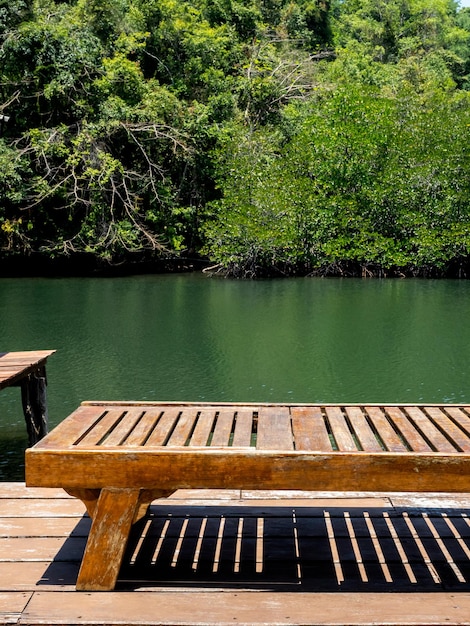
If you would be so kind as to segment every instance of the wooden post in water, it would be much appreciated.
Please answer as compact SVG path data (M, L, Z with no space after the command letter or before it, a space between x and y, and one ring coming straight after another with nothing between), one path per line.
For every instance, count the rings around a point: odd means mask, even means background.
M45 365L37 369L21 380L21 392L23 409L28 435L30 447L34 445L48 433L48 422L47 395L46 391L47 383Z

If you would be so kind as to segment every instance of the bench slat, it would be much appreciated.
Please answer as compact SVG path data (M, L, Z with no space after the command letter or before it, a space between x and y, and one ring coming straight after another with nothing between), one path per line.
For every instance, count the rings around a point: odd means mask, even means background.
M351 424L363 450L365 451L378 452L383 449L369 424L363 411L360 407L346 407L346 412Z
M333 436L339 450L344 451L357 451L358 447L351 434L347 423L340 407L326 407L326 412Z
M190 447L206 447L209 439L212 429L216 413L215 410L206 409L201 411L200 411L195 428L190 441Z
M470 417L463 411L470 411L470 407L464 407L460 408L454 407L447 407L446 410L450 417L456 422L458 426L464 430L466 434L470 435Z
M416 407L407 407L406 412L420 430L424 436L437 451L442 452L455 452L456 450L455 446L449 441L420 408Z
M292 421L292 425L296 450L325 451L331 452L333 450L323 415L320 407L292 407L291 411Z
M264 450L294 450L293 438L291 425L290 414L288 407L261 407L258 416L257 441L257 449Z
M156 408L152 410L146 410L139 421L135 423L132 429L130 429L127 438L123 441L123 445L132 447L136 446L140 446L144 444L147 438L154 428L163 411L163 408Z
M77 444L78 447L86 447L98 445L113 429L113 428L123 415L124 411L118 408L114 408L104 413L99 421L95 423L94 427L87 432Z
M125 413L124 417L106 438L101 445L105 447L118 446L126 439L143 413L141 409L131 409Z
M211 442L211 446L218 447L228 447L229 445L235 414L234 410L226 408L222 408L219 412L215 426Z
M252 445L253 425L253 418L254 410L250 409L239 409L237 411L232 444L233 447L249 447Z
M165 408L161 416L150 435L146 441L144 446L160 446L164 445L172 431L180 413L180 409L171 407L172 408Z
M432 449L418 431L410 420L406 416L402 410L397 407L386 407L386 413L401 433L404 439L412 451L421 452L425 452L432 451Z
M166 445L169 446L185 446L194 427L195 420L197 419L197 411L192 410L185 408L181 413L175 428Z
M440 409L436 407L430 407L425 409L431 419L433 419L437 426L444 431L451 441L461 450L465 452L470 452L470 437L462 430Z
M399 437L391 425L380 407L367 406L364 407L380 438L383 442L387 450L391 452L403 452L407 451L407 447Z

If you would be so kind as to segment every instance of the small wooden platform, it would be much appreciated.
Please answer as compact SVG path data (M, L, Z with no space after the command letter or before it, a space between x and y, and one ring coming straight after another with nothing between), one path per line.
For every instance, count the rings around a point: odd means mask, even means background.
M151 506L149 514L133 530L116 591L76 593L75 583L90 524L81 501L68 497L62 490L27 488L21 483L0 483L0 623L26 626L145 625L249 625L297 624L325 626L345 624L364 626L375 624L413 625L470 624L470 495L366 494L337 493L181 490Z
M35 351L9 352L0 352L0 390L12 386L20 386L25 420L30 446L35 444L48 433L48 415L46 391L47 382L46 371L46 364L48 357L55 353L55 350L37 350Z
M10 386L16 385L31 374L36 372L44 368L48 357L55 353L55 350L39 350L35 351L9 352L0 352L0 390Z

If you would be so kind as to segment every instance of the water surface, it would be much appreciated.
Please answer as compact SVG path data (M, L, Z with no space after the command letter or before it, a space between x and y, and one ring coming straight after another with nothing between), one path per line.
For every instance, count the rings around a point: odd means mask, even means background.
M51 427L66 417L83 400L145 400L327 402L470 402L470 282L454 280L380 280L303 278L265 281L233 281L198 275L137 276L121 278L21 279L0 279L0 350L57 349L57 353L48 360L48 401ZM0 392L0 480L22 480L26 435L18 387Z

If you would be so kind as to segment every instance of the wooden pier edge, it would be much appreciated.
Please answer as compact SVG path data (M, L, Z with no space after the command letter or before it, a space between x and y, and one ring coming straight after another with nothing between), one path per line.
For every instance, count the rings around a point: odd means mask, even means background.
M0 352L0 390L10 386L20 386L23 411L28 435L29 445L33 445L43 438L48 432L47 380L46 371L46 363L48 358L56 352L55 350L34 350L36 351L6 352Z

